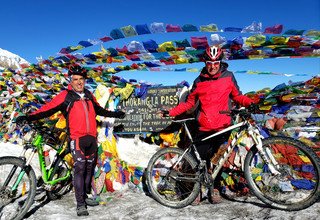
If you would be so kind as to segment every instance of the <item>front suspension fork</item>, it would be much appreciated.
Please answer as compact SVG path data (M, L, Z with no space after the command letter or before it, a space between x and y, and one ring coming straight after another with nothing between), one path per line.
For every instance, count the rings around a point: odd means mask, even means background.
M249 131L250 136L251 136L254 141L256 145L256 147L260 155L263 160L267 165L269 169L273 175L279 175L280 173L277 169L279 166L278 162L276 160L272 154L269 148L263 148L262 141L262 139L259 133L259 137L257 137L257 134L253 134L253 131Z

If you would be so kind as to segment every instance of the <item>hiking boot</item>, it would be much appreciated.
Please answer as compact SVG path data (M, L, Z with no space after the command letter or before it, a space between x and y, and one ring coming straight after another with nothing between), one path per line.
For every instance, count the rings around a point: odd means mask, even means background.
M77 216L88 216L89 214L86 207L85 206L84 206L77 207L77 211L76 209L77 213Z
M92 198L87 198L86 197L85 202L88 206L98 206L99 205L99 201L96 200Z
M222 200L221 195L220 197L220 193L218 189L213 189L213 191L211 193L211 197L208 199L210 203L215 204L217 204L221 202Z

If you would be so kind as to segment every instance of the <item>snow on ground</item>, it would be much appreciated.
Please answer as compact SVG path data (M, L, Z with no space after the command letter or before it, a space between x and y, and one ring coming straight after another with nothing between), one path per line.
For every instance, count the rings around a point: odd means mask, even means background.
M159 146L155 145L150 145L139 140L138 136L135 136L137 137L133 139L125 138L119 138L117 145L117 149L120 159L127 162L128 164L141 167L147 167L148 160L149 160L151 156L155 153L158 148L159 150Z
M88 208L90 215L86 217L77 217L75 209L76 205L74 196L74 192L70 192L59 200L51 201L46 200L35 202L27 214L26 219L35 220L44 219L48 220L99 219L161 219L165 220L212 219L298 219L310 219L314 220L319 219L320 213L320 201L312 206L302 211L289 212L268 208L254 197L237 197L234 201L224 199L222 203L213 205L205 201L196 206L190 206L180 209L174 209L162 206L153 199L146 195L143 191L132 190L125 186L121 191L117 191L113 193L107 193L100 195L106 204ZM156 147L141 143L136 140L120 139L118 146L118 152L121 158L133 164L146 166L147 162L156 149ZM20 146L4 143L0 143L0 156L9 155L19 155L21 148Z

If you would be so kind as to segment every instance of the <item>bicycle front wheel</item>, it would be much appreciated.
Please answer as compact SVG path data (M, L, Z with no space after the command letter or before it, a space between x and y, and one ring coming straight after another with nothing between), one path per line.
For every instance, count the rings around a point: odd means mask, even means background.
M33 203L36 192L36 176L33 169L30 166L26 167L24 162L21 158L13 157L1 157L0 160L0 207L1 219L22 219L29 209Z
M271 137L263 140L263 149L268 158L274 158L278 165L274 166L280 174L273 175L270 170L268 165L263 159L257 149L253 148L249 151L245 160L244 171L249 187L254 195L255 195L262 201L272 207L289 211L300 210L308 207L315 203L318 199L320 194L319 172L320 174L320 160L312 150L312 149L301 142L291 138L283 137Z
M149 190L154 199L163 205L174 208L182 208L192 203L196 198L200 191L200 182L199 173L196 160L189 154L178 148L163 148L154 154L150 160L146 172L146 182Z

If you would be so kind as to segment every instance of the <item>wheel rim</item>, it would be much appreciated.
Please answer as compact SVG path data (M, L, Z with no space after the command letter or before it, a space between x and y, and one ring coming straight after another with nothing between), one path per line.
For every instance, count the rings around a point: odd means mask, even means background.
M8 185L4 187L3 184L8 174L14 165L12 164L0 164L0 188L2 188L0 194L0 208L2 215L5 219L12 219L18 216L25 211L26 204L27 206L30 199L31 199L29 195L31 188L29 177L25 174L22 179L16 190L12 192L12 189L14 182L17 178L21 170L21 167L18 168L12 178Z
M180 154L175 152L169 152L160 155L159 157L154 160L151 171L149 175L150 181L150 187L153 194L156 199L161 203L165 205L175 207L180 205L184 200L188 199L195 187L197 187L198 173L189 162L185 158L177 163L179 158Z
M311 204L307 201L313 199L314 195L319 191L319 172L316 166L315 161L311 160L309 154L301 148L296 147L293 143L285 141L281 142L280 141L276 143L263 145L268 148L276 160L279 164L278 170L281 174L273 176L268 168L268 167L257 153L253 156L250 165L250 178L253 183L253 187L258 194L257 196L265 202L272 204L273 202L280 205L289 206L303 206L307 207Z

